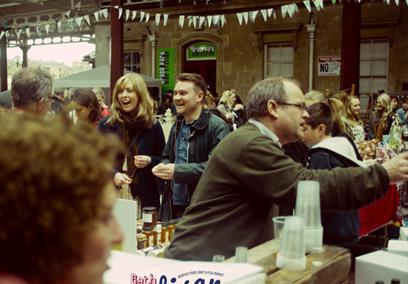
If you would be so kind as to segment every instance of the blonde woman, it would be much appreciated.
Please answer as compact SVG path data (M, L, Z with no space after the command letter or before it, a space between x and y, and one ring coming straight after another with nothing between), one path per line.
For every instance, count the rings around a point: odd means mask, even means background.
M390 129L393 118L391 99L389 95L384 93L378 97L376 101L376 105L374 111L370 114L368 126L369 126L368 135L368 139L374 139L382 140L384 134L388 134Z
M365 138L364 127L363 122L360 117L360 101L358 97L354 96L349 96L345 104L345 117L344 121L346 125L348 132L355 143L363 142Z
M165 144L162 128L159 122L155 121L153 101L148 92L146 84L144 80L139 74L134 73L130 73L119 78L113 90L112 97L111 116L101 120L98 126L101 131L107 133L113 133L117 134L127 149L125 155L121 155L115 168L114 181L117 186L121 186L125 184L129 184L133 198L139 197L141 202L142 207L149 206L154 206L159 208L159 193L156 180L151 171L152 167L159 163L161 154Z
M228 120L229 122L233 123L234 121L235 115L233 109L235 103L236 97L235 93L231 90L227 90L223 92L218 104L217 108L221 111Z

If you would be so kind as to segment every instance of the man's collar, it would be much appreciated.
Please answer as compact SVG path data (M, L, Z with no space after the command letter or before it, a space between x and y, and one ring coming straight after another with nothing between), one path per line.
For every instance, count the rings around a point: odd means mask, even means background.
M281 145L279 141L279 138L268 128L262 123L256 120L251 118L247 121L252 124L258 128L261 132L263 134L271 139L281 147Z

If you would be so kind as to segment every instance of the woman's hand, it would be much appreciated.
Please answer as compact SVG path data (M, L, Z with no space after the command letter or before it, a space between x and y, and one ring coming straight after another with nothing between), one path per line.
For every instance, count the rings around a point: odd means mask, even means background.
M114 175L114 181L115 185L119 187L124 184L128 184L128 185L132 182L132 178L131 180L128 175L124 173L119 172Z
M134 158L134 163L137 169L138 168L144 168L151 164L151 158L150 156L142 155L135 155Z
M166 164L160 163L152 169L152 172L155 176L165 180L172 180L174 176L175 166L176 165L172 163Z

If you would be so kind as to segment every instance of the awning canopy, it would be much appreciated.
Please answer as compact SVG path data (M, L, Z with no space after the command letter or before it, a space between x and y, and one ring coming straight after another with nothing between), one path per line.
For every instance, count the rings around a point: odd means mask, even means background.
M54 84L54 87L59 88L90 88L97 87L110 89L110 68L108 65L104 65L85 71L81 72L61 78L57 79ZM151 88L156 87L160 89L161 85L161 81L160 80L146 75L140 74L145 81L147 86ZM131 73L127 69L124 73Z

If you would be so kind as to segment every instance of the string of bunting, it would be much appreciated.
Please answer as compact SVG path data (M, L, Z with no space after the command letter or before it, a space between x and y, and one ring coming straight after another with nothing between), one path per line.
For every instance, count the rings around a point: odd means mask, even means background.
M105 8L86 15L70 17L74 10L69 10L62 14L61 19L55 20L51 20L45 23L34 26L27 26L16 28L10 28L0 31L0 41L4 36L8 38L14 35L19 40L24 34L26 38L30 38L35 32L38 36L47 35L51 32L56 32L82 30L91 26L91 17L97 22L109 19L109 9ZM143 23L147 23L150 19L154 17L154 22L156 26L162 25L167 26L169 15L165 13L155 13L153 17L149 12L125 9L116 5L114 8L118 10L118 19L122 19L128 21ZM223 27L226 23L226 16L221 14L220 15L192 16L178 15L178 24L180 28L184 28L187 19L187 26L195 29L205 27ZM239 25L254 23L259 14L265 22L270 18L276 19L279 9L270 8L236 13L236 15ZM287 16L291 18L300 10L296 3L281 5L280 12L283 19ZM304 0L303 4L309 13L312 12L313 6L318 11L324 8L323 0ZM388 5L392 4L392 0L382 0ZM342 0L331 0L333 5ZM401 0L394 0L395 5L399 5ZM362 0L356 0L359 4ZM408 0L405 0L407 6ZM75 6L78 10L80 7Z

